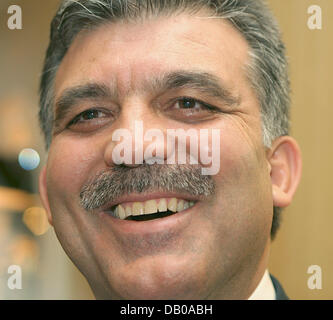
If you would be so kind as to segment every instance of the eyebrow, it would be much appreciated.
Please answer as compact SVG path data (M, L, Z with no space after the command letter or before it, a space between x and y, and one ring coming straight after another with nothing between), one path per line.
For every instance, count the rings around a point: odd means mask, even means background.
M76 86L66 89L56 101L55 106L55 118L54 123L55 127L62 119L64 119L72 107L77 103L83 100L95 100L108 98L112 96L110 88L104 84L96 83L87 83L85 84Z
M156 92L162 92L170 90L186 88L196 90L220 100L225 104L229 106L238 105L240 102L240 98L233 95L227 87L221 81L218 77L210 73L198 71L182 71L182 70L169 73L164 73L154 78L149 78L145 80L140 90L145 91L150 90ZM109 86L103 83L92 83L88 83L72 87L66 89L56 101L55 106L55 118L54 123L55 127L64 119L72 107L81 101L88 100L117 99L118 98L116 86L111 81Z
M153 82L153 86L155 86L155 90L163 90L164 88L168 90L185 88L197 90L203 93L208 95L219 99L229 106L235 105L240 103L240 99L232 94L225 84L216 76L210 73L197 71L181 71L167 74L159 79L155 79Z

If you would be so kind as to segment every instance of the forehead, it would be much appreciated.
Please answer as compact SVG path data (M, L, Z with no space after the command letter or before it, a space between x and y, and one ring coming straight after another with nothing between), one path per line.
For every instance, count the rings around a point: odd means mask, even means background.
M220 77L231 88L239 88L243 85L247 85L245 67L248 60L248 44L239 32L226 20L213 18L204 13L193 16L185 14L169 17L157 17L139 22L114 22L105 24L92 31L82 31L74 40L63 60L56 75L55 90L56 96L68 87L81 84L88 81L94 81L106 83L112 81L116 83L120 95L135 89L146 79L160 73L170 72L174 70L194 70L208 72Z

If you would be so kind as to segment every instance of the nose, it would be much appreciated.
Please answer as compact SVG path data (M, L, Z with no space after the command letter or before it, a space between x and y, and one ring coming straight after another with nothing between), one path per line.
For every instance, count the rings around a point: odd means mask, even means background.
M145 163L152 164L157 163L164 164L174 149L167 147L167 142L166 129L163 124L163 119L153 111L148 108L145 104L137 104L134 106L123 106L121 115L116 121L114 128L107 142L104 154L105 163L109 167L120 165L125 165L129 167L136 167Z

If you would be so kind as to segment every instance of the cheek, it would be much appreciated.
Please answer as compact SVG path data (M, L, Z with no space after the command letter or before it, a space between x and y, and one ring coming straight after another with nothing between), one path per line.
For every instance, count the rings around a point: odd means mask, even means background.
M241 179L244 175L249 176L247 175L257 169L257 165L254 152L240 139L231 135L225 134L222 139L220 148L221 152L220 159L221 157L221 165L220 174L224 179L231 178L236 184L238 179Z
M265 168L267 165L266 157L261 135L260 121L255 121L252 119L243 119L239 117L229 117L225 122L221 131L220 148L221 152L220 156L221 160L221 173L225 178L230 177L234 180L238 178L259 180L269 172Z
M216 196L217 194L215 209L211 212L216 238L216 243L221 243L225 245L225 256L232 258L239 257L244 257L244 252L251 254L262 251L270 232L273 206L272 201L270 181L268 172L264 167L265 160L264 153L257 149L251 144L244 140L242 136L231 130L221 135L221 168L219 174L214 177L216 184Z
M66 139L59 144L56 140L52 142L48 158L48 183L49 187L64 198L68 197L72 198L73 194L78 195L83 184L85 183L92 171L91 168L95 166L97 155L97 150L87 143L77 143L77 141L70 141Z
M253 219L253 221L267 218L266 222L270 220L270 216L272 208L272 195L269 172L264 150L259 137L257 141L252 138L248 135L244 139L244 134L239 134L239 131L234 130L230 127L225 129L221 135L221 141L220 148L221 152L220 159L220 172L215 178L217 189L217 194L220 195L218 200L220 204L227 212L232 213L229 221L234 221L239 218L239 221Z

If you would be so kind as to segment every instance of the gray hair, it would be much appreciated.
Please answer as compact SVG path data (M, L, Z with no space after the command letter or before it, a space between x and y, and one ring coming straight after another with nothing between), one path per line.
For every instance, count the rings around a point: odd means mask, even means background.
M224 19L230 22L246 39L249 46L249 62L247 66L247 76L260 104L261 109L263 144L269 148L273 140L280 136L287 135L289 130L289 122L290 90L288 74L288 66L285 54L285 48L276 21L267 7L262 0L64 0L52 21L51 26L50 42L47 51L40 86L40 107L39 116L40 124L46 140L46 149L51 145L54 116L53 111L54 95L53 90L55 77L60 64L71 44L81 30L91 30L111 21L116 22L121 20L130 21L161 15L170 15L185 12L193 15L204 9L211 13L211 17ZM273 239L279 224L280 208L274 207L273 221L271 235Z

